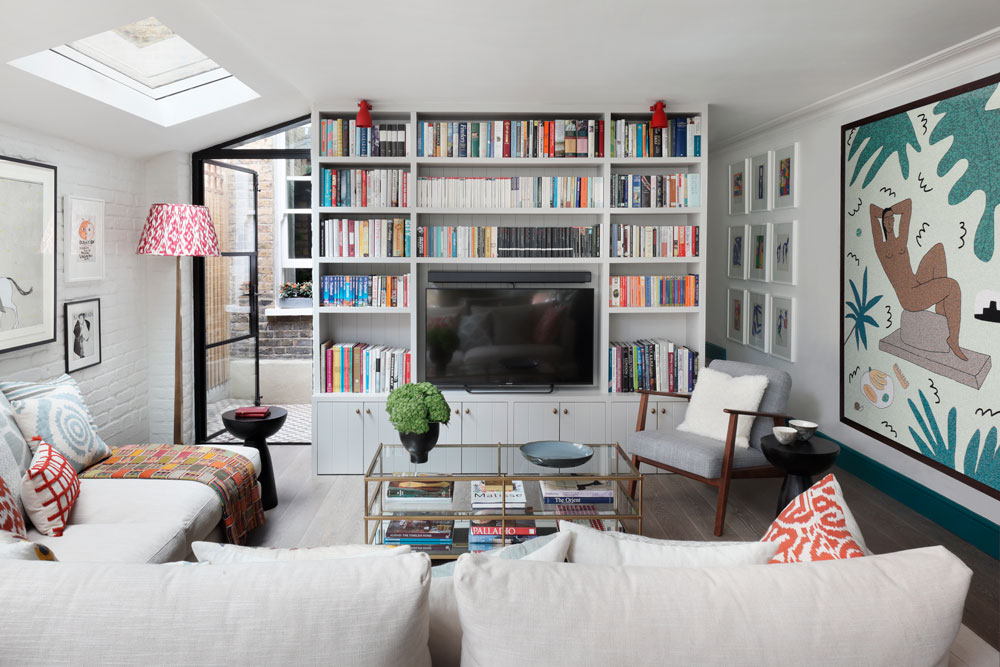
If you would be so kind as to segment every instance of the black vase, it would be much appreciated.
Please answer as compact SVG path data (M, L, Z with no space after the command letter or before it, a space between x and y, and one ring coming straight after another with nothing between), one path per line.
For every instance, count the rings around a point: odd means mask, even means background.
M429 431L422 433L399 433L401 443L410 454L411 462L415 464L422 464L427 462L428 458L428 454L435 446L439 436L440 424L436 422L429 423Z

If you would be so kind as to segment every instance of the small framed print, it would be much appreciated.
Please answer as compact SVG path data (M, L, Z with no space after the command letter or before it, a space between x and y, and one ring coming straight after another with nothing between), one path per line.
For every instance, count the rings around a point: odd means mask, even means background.
M773 224L770 235L771 239L770 263L772 282L793 285L796 281L796 263L797 259L796 238L796 221L791 222Z
M64 281L68 283L102 280L105 276L104 229L104 216L105 204L103 200L78 197L68 195L64 198L65 254L65 266Z
M758 212L772 210L770 179L774 152L772 150L750 158L749 182L750 192L750 212Z
M747 345L762 352L767 352L768 333L767 320L767 298L765 294L751 291L747 292L745 315L747 331Z
M768 236L770 224L749 225L746 244L747 248L746 262L747 266L747 279L764 282L768 280L769 257Z
M769 296L770 308L769 318L770 328L770 355L792 362L794 361L793 343L794 329L793 325L794 299L790 297Z
M746 196L747 176L747 159L742 160L729 165L729 215L735 215L746 214L748 211L748 197Z
M728 294L727 335L728 339L741 344L746 344L747 340L746 314L746 306L747 294L746 290L735 289L729 288Z
M798 152L798 142L774 152L773 204L774 209L785 208L795 208L798 204L798 172L797 168Z
M102 355L101 350L101 327L100 298L99 298L64 303L65 348L66 372L69 373L100 364Z
M735 225L729 227L729 237L728 250L729 254L728 265L728 277L734 279L745 280L747 267L746 254L747 230L747 225Z

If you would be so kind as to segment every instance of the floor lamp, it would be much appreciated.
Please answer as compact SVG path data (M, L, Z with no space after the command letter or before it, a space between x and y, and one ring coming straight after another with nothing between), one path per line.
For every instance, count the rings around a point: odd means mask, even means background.
M173 439L176 444L182 444L182 412L183 406L182 377L181 298L181 256L220 256L216 233L207 207L183 204L153 204L149 211L136 253L140 255L176 256L176 287L174 393Z

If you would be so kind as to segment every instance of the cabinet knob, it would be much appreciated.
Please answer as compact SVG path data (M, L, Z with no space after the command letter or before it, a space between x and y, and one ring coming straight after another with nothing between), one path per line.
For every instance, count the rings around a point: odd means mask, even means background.
M470 409L468 408L465 409L465 414L470 414Z
M665 408L661 408L661 414L665 414Z
M558 409L557 408L553 408L552 411L553 414L557 414L558 413Z
M651 408L651 414L655 414L656 412L655 407L653 408Z
M454 413L457 415L461 413L460 412L459 409L455 409Z
M568 414L568 409L564 408L563 410L563 414L565 415Z
M360 409L356 409L356 411L355 411L357 415L360 415L361 414Z
M367 408L366 409L365 411L367 415L371 415L371 410Z

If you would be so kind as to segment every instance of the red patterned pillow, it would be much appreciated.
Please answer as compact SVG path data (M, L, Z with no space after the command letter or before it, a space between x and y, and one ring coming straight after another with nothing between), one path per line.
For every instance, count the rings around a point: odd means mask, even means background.
M20 538L27 539L26 528L17 499L12 490L7 485L1 475L0 477L0 531L6 531Z
M34 525L41 532L50 536L61 536L68 522L68 518L74 504L79 496L80 486L78 475L70 462L49 444L42 442L38 447L22 483L22 499L26 512Z
M791 502L785 508L773 522L762 541L779 543L779 548L771 563L788 563L861 557L865 555L864 543L859 530L844 502L840 487L833 475L829 474Z

